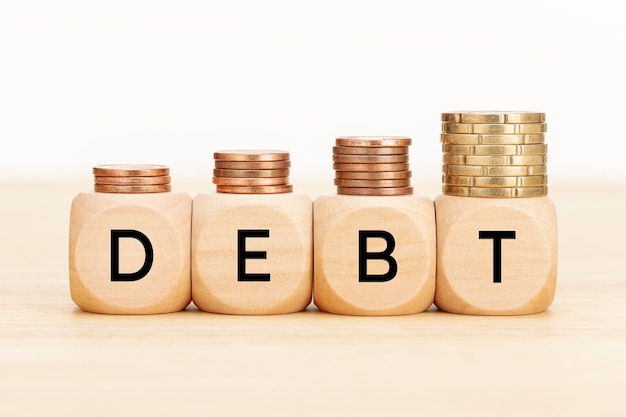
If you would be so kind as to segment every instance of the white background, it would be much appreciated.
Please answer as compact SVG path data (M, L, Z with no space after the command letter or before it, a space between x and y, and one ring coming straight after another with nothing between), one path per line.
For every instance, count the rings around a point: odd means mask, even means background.
M0 5L0 176L10 180L25 177L91 177L91 166L106 163L160 163L170 165L174 176L209 179L214 150L240 148L276 148L292 152L292 179L333 181L331 155L335 137L343 135L407 135L414 139L410 157L415 177L438 178L440 174L440 112L455 110L533 110L547 113L550 181L626 179L625 64L626 26L618 2L478 1L222 1L123 1L3 1Z

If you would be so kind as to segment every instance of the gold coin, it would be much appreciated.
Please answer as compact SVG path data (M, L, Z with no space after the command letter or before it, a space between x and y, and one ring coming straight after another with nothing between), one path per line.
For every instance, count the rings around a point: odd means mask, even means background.
M443 133L441 135L441 142L450 144L487 145L508 145L531 144L540 144L545 142L545 134L541 133L518 135L507 134L501 135L479 134L465 134Z
M385 171L405 171L409 169L409 163L396 163L382 164L371 163L367 164L347 163L334 163L332 168L338 171L358 171L363 172L378 171L376 172Z
M123 176L165 176L169 175L169 170L168 166L147 164L106 164L93 167L93 174L97 176L112 176L116 177Z
M94 184L94 191L98 192L107 193L141 194L146 193L154 193L167 192L171 191L171 184L153 185L116 185Z
M459 176L443 175L442 180L443 184L457 186L490 188L495 187L530 187L547 185L547 181L548 179L546 175L524 176L518 176L502 177L494 176L490 177L468 176Z
M374 196L389 196L406 195L413 194L413 187L404 187L382 188L363 188L341 187L337 187L337 194L351 195Z
M334 178L334 184L338 186L344 187L365 188L376 188L405 187L410 186L410 179L382 180L368 180L352 179L348 179Z
M267 169L279 169L288 168L291 166L291 162L289 160L285 161L227 161L215 160L215 168L220 169L236 169L249 170L260 169L258 170Z
M289 193L293 191L293 186L290 184L283 185L278 185L256 186L241 186L219 185L216 186L216 191L221 193L242 194L268 194Z
M336 171L335 174L336 178L341 179L366 180L388 180L407 179L412 176L412 172L407 170L403 171L393 171L369 172L347 171Z
M442 131L447 133L468 134L524 134L543 133L547 131L547 125L544 123L520 124L474 124L454 123L442 122Z
M488 123L492 124L497 123L513 124L526 123L545 123L545 113L540 113L520 111L486 111L482 112L456 112L442 113L442 122L465 123Z
M241 178L219 177L213 177L213 183L219 185L242 186L255 186L278 185L284 185L289 183L289 177L283 177L255 178Z
M333 154L350 155L391 155L408 154L408 146L380 147L369 147L347 146L333 146Z
M539 197L547 195L548 187L544 186L517 188L489 188L467 187L463 187L447 185L442 185L442 190L445 195L469 197L507 198Z
M244 169L214 169L212 174L216 177L241 178L264 178L285 177L289 175L289 168L283 169L270 169L258 170L252 169L248 170Z
M94 181L96 184L107 185L159 185L168 184L172 181L170 176L153 176L139 177L131 176L127 177L121 176L116 177L106 176L98 176L94 176Z
M408 162L409 158L409 154L395 155L339 155L335 154L333 157L333 162L344 163L401 163Z
M214 153L214 160L235 161L285 161L290 159L290 155L289 152L280 150L222 150Z
M547 163L547 155L525 155L521 156L515 155L460 155L447 153L443 153L443 161L445 164L456 165L479 165L483 166L494 165L539 165Z
M444 143L442 147L443 152L447 153L467 155L538 155L547 153L547 144L511 145L459 145Z
M406 147L411 145L411 139L407 137L385 136L355 136L351 137L342 137L336 138L336 146L353 147Z
M504 176L502 177L520 176L547 175L547 166L545 165L508 166L480 166L458 165L443 165L442 172L447 175L464 176Z

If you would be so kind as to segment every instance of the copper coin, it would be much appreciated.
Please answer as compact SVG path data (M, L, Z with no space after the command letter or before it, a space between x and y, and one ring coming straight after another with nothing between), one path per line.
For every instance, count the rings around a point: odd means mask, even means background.
M278 185L284 185L289 183L289 177L283 177L257 178L240 178L218 177L213 177L213 183L219 185L242 186L255 186Z
M408 154L408 146L382 147L368 147L346 146L333 146L333 153L339 155L391 155Z
M289 175L289 169L276 169L258 170L250 169L252 170L240 169L214 169L212 174L216 177L241 178L264 178L285 177Z
M410 179L384 180L362 180L346 179L334 178L334 184L338 186L344 187L365 188L390 188L405 187L410 186Z
M260 169L258 170L267 169L278 169L289 168L291 165L290 160L282 161L228 161L215 160L215 168L220 169L236 169L249 170Z
M169 167L162 165L140 164L108 164L106 165L100 165L93 168L93 174L99 176L112 176L116 177L123 176L165 176L169 175Z
M413 194L413 187L380 188L361 188L341 187L337 187L337 193L340 194L351 195L374 196L387 196L406 195Z
M407 137L391 136L355 136L351 137L342 137L336 138L336 146L353 147L405 147L411 145L411 139Z
M290 159L290 155L289 152L280 150L222 150L214 153L214 160L235 161L285 161Z
M412 172L407 170L403 171L393 171L371 172L345 171L335 171L335 177L341 179L368 180L386 180L407 179L412 176Z
M154 193L167 192L171 191L171 184L138 186L132 185L114 185L94 184L94 191L98 192L107 193L141 194L146 193Z
M94 181L96 184L107 185L159 185L168 184L172 181L170 176L157 176L137 177L133 176L125 177L96 176L94 177Z
M293 191L293 187L290 183L285 185L279 185L257 186L240 186L218 185L216 187L216 191L221 193L242 194L267 194L288 193Z
M378 171L376 172L385 171L405 171L409 169L409 164L407 163L376 164L376 163L363 164L351 163L334 163L332 168L338 171L358 171L365 172Z
M408 162L409 158L409 154L393 155L339 155L335 154L333 157L333 162L344 163L403 163Z

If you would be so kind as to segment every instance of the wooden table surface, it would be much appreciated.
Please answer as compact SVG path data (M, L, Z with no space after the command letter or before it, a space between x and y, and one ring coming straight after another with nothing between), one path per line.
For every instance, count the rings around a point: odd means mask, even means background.
M90 185L73 181L34 181L5 179L0 185L0 237L0 413L4 416L34 415L87 416L143 415L166 416L195 412L204 415L345 415L367 416L396 415L533 416L541 415L588 416L626 415L626 184L552 184L550 194L559 215L559 276L555 302L547 313L528 316L506 317L478 317L447 314L432 308L423 314L395 317L353 317L325 314L311 306L303 313L278 316L229 316L204 313L191 306L182 313L150 316L111 316L83 313L75 307L69 296L67 248L70 200ZM211 185L186 184L179 188L193 195ZM328 190L312 187L300 189L313 197ZM435 198L438 186L430 183L425 194Z

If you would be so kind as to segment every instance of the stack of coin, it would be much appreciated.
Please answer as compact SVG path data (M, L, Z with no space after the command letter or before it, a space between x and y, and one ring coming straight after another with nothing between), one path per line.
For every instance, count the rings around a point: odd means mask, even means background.
M538 197L547 195L547 146L544 142L547 127L544 113L520 112L451 112L442 114L442 128L441 141L443 145L443 194L455 196L476 197Z
M161 165L131 164L113 164L109 165L101 165L93 168L94 180L94 191L106 193L152 193L167 192L171 191L171 178L169 175L169 167Z
M277 150L227 150L214 152L215 165L213 181L216 186L216 191L222 193L247 194L265 194L288 193L293 191L293 187L289 182L289 169L291 165L289 152Z
M334 183L337 187L337 194L354 195L383 196L404 195L413 194L413 189L410 185L410 177L408 148L411 143L411 139L407 137L366 137L341 137L336 139L336 145L333 149L333 167L335 171L335 178Z

